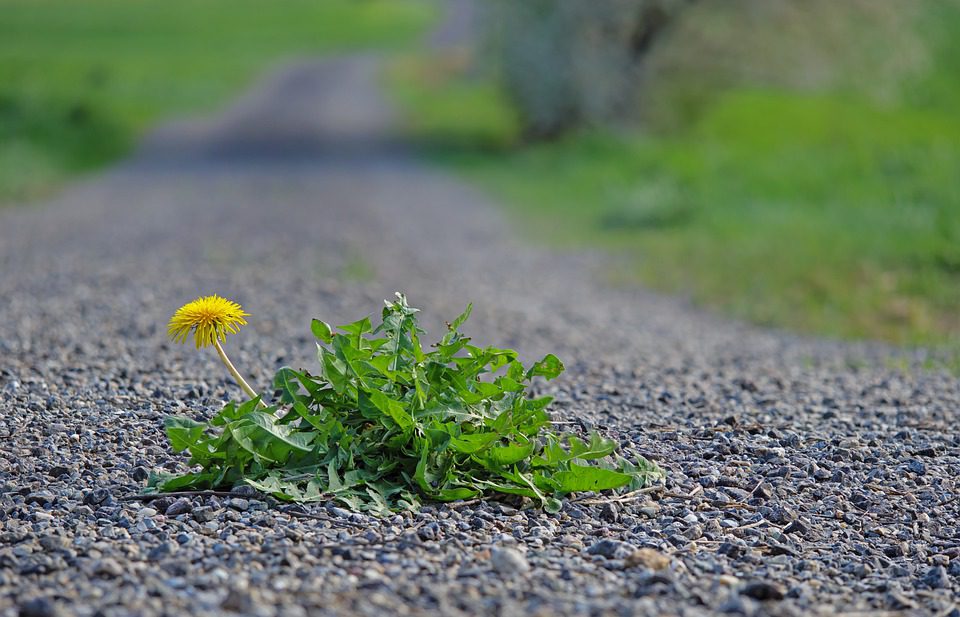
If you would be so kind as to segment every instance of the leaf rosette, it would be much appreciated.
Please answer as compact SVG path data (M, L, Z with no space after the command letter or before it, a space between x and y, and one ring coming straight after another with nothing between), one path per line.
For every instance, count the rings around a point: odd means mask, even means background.
M424 500L455 501L497 493L526 497L550 511L559 510L561 497L578 491L634 490L663 477L657 465L641 458L633 462L616 455L617 443L594 433L586 437L555 433L548 409L552 397L529 397L528 388L536 378L555 379L565 368L552 353L525 368L514 350L476 346L459 330L470 316L471 306L449 324L446 334L429 351L423 348L415 310L400 293L396 301L385 303L381 324L374 328L368 317L336 329L316 319L310 327L317 340L319 368L317 374L284 366L273 378L276 404L264 407L259 397L238 405L230 402L206 424L182 417L167 418L165 429L175 451L190 453L190 463L200 469L182 475L151 478L151 486L161 491L231 487L244 483L280 499L306 502L336 499L351 508L381 514L401 509L416 509Z

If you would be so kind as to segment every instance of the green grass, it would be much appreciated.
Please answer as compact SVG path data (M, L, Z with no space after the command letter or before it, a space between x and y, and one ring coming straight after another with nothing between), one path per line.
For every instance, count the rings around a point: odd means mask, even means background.
M99 166L127 152L146 127L170 115L208 111L227 100L272 62L289 55L356 48L397 47L409 42L431 22L436 7L428 0L286 0L271 2L247 0L0 0L0 202L26 199L49 192L70 175Z
M399 65L392 77L395 93L409 111L411 128L438 161L448 164L502 198L533 236L545 241L600 246L626 256L629 267L612 275L689 296L704 304L755 322L837 337L880 339L905 344L937 344L960 337L960 131L958 72L960 11L939 15L937 25L952 34L934 54L930 70L910 84L900 101L882 104L850 92L802 92L773 86L729 87L686 128L643 135L586 132L552 143L523 145L508 105L490 81L422 58L416 71L411 60Z

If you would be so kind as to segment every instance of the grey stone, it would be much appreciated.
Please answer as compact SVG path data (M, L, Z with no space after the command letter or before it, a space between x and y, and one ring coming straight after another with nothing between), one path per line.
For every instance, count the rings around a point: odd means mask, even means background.
M177 544L167 541L159 544L151 549L150 550L147 556L148 560L153 561L159 561L173 555L177 550Z
M739 589L739 594L748 597L761 601L777 601L782 600L785 596L785 590L778 584L766 581L755 581L746 584Z
M250 506L250 502L246 499L237 497L233 497L228 499L225 503L228 507L241 512L248 510Z
M123 569L115 559L109 558L105 558L95 561L91 569L94 576L117 577L123 575Z
M26 601L19 606L17 615L20 617L59 617L62 613L54 602L48 598L44 597L40 597Z
M186 498L179 498L167 507L165 511L165 516L177 516L191 512L193 507L192 502Z
M110 491L104 488L99 488L91 491L86 494L83 501L85 504L93 506L108 505L113 501Z
M608 559L624 559L633 553L637 549L633 545L620 541L604 539L594 543L588 548L587 553L591 555L598 555Z
M946 570L942 565L938 565L931 568L925 573L922 579L922 583L926 586L932 589L942 589L950 587L950 580Z
M525 556L519 551L515 549L507 547L493 547L490 552L490 562L494 569L502 574L511 575L524 573L530 570L529 564Z
M205 523L214 520L216 517L216 512L213 508L206 506L194 508L192 513L193 518L198 522Z
M28 494L25 501L29 504L36 504L42 507L51 505L56 501L57 497L55 494L49 491L39 491Z

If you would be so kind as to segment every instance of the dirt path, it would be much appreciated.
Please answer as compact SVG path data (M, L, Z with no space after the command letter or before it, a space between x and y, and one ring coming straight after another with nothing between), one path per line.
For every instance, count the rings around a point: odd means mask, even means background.
M947 615L960 588L958 383L949 375L881 369L884 350L804 340L724 321L652 293L604 287L601 258L525 247L482 194L416 160L398 137L393 111L379 91L377 58L352 57L299 63L273 74L220 116L163 127L129 162L74 186L52 202L0 213L0 615L253 614L652 614L830 614L838 610L892 610ZM486 343L517 347L528 358L551 350L564 358L570 370L554 387L557 415L606 430L632 452L658 459L669 475L666 494L653 500L601 505L571 504L557 516L482 503L382 521L318 506L320 520L297 518L249 498L198 498L164 514L170 503L138 504L121 498L138 491L148 470L179 465L160 432L163 414L176 411L208 416L235 392L213 357L165 341L164 324L178 304L204 292L238 299L253 316L249 328L228 342L236 361L262 385L280 364L311 365L310 317L341 323L372 312L397 289L406 292L432 332L469 302L476 303L470 332ZM671 557L670 569L656 572L623 561L636 547L651 547Z

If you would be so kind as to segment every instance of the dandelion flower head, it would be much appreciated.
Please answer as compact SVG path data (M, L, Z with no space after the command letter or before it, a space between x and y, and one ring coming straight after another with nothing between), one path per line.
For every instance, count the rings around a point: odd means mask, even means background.
M227 334L234 334L247 323L244 317L249 316L238 303L216 295L197 298L178 309L171 318L168 325L168 334L175 342L184 343L192 332L197 348L212 345L218 340L223 343Z

